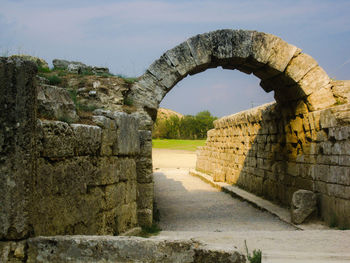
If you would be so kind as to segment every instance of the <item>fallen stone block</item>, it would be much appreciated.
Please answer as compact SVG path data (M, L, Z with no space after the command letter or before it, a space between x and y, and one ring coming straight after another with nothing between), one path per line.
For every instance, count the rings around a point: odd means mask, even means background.
M317 211L317 201L316 194L311 191L305 190L299 190L295 192L294 193L292 199L292 205L291 216L292 222L296 224L300 224L304 222L307 218Z

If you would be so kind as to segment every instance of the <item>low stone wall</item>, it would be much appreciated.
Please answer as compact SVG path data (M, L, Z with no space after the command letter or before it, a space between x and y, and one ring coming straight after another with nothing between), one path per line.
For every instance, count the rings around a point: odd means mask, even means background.
M300 189L311 190L318 194L318 203L320 215L328 224L342 228L350 228L350 104L339 105L325 110L308 112L306 107L301 101L293 107L283 106L273 103L225 117L214 122L215 128L209 131L206 145L198 151L196 169L211 175L215 181L220 181L235 184L251 192L284 205L289 206L294 192Z
M56 237L41 237L33 238L20 242L0 242L0 262L39 262L48 263L53 262L57 263L62 262L107 262L130 263L134 262L153 263L181 263L185 262L192 263L209 263L213 262L222 263L241 263L246 262L245 255L236 249L228 250L219 250L215 248L209 248L204 244L191 240L179 240L154 238L124 237L96 236L58 236Z

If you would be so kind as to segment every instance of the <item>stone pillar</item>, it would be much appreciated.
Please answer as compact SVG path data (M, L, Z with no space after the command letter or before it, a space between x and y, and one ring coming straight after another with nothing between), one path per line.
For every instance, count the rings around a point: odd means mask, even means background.
M152 165L152 136L151 131L147 130L140 130L140 155L136 162L137 172L137 182L138 184L137 193L138 224L143 227L148 227L152 225L153 221L153 212L154 190L153 176Z
M31 231L29 213L31 188L35 165L35 138L36 116L36 96L35 77L37 69L33 62L25 61L18 58L6 58L2 57L0 60L0 170L0 240L11 240L22 239L31 235Z

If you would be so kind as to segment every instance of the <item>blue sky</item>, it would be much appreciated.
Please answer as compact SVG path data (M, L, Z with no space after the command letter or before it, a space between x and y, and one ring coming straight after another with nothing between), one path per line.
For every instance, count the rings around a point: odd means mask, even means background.
M350 79L350 1L344 0L323 1L319 0L262 0L240 1L210 0L192 1L188 0L162 1L131 0L127 1L97 0L72 1L40 0L0 0L0 55L24 53L42 57L50 63L55 58L81 61L87 64L101 66L108 66L113 73L135 76L141 75L153 61L161 56L164 52L196 34L224 28L257 30L277 35L289 43L297 46L316 59L331 77L339 79ZM161 105L186 114L194 114L206 108L219 117L273 100L273 93L267 94L258 86L259 80L252 76L240 72L217 69L212 69L183 80L166 96Z

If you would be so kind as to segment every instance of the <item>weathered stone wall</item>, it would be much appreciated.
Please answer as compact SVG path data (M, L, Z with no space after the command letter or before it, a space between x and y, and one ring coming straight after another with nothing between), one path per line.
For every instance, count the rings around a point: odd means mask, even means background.
M136 192L137 186L135 157L139 152L138 121L124 113L100 112L105 115L93 116L93 120L97 125L69 124L64 122L43 120L38 122L38 148L37 167L34 186L32 212L32 223L35 236L40 235L89 234L110 235L117 235L131 228L138 226L136 210Z
M91 125L81 124L72 124L55 120L37 119L37 97L41 105L45 105L45 110L59 111L61 106L66 106L70 99L63 89L47 86L45 96L37 96L37 85L35 80L36 68L34 63L15 58L0 58L0 93L1 97L0 136L0 240L20 240L31 236L48 235L83 234L117 235L139 225L138 216L142 215L138 210L152 214L153 198L153 180L138 179L137 173L143 160L140 156L151 156L143 153L151 147L150 135L148 131L139 132L139 122L138 115L104 110L96 110L91 118ZM56 105L51 97L46 95L54 93L56 97L66 96L62 105ZM148 198L140 193L146 187ZM75 113L75 109L67 108L69 113Z
M211 175L215 181L220 181L235 184L249 191L285 205L289 206L292 198L292 194L299 189L311 190L318 194L318 202L320 215L328 224L350 228L350 104L338 105L325 110L308 112L306 105L300 102L295 107L273 103L225 117L215 121L215 128L209 131L206 145L198 151L196 169Z
M7 239L21 239L29 236L31 232L29 208L31 202L30 197L32 189L32 175L35 168L34 164L35 142L35 129L36 117L35 113L36 103L36 92L34 80L35 80L36 68L35 63L15 58L0 58L0 240Z

